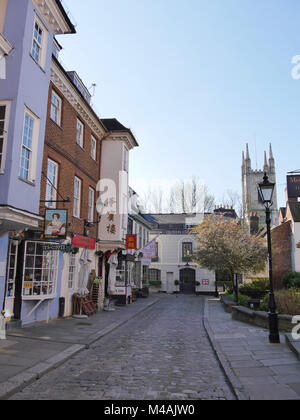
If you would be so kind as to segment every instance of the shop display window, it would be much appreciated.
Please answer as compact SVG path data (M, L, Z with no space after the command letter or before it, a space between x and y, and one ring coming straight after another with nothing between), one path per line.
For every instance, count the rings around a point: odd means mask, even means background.
M26 242L25 247L24 259L23 280L22 295L23 299L34 300L44 299L54 297L56 292L56 288L58 268L59 252L57 251L45 251L43 246L47 243L37 242Z

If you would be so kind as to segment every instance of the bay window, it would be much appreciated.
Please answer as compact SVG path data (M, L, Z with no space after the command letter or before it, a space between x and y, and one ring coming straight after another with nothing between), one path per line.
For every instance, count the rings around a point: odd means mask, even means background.
M58 251L46 251L45 248L46 243L40 242L33 242L27 241L25 244L22 291L22 298L25 300L38 300L55 297L56 291L58 269L59 253Z

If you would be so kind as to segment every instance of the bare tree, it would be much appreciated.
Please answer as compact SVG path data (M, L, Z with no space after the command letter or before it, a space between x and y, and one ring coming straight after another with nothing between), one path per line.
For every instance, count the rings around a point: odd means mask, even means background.
M235 191L228 189L224 195L223 196L223 205L228 208L234 208L236 212L240 218L242 218L243 212L243 207L241 195L236 191Z

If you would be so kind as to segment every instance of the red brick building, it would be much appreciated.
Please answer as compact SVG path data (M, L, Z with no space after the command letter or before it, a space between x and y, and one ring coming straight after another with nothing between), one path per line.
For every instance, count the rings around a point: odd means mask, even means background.
M65 226L67 233L65 243L72 243L77 235L85 240L91 242L91 246L88 251L84 248L80 249L77 255L65 254L63 268L59 281L61 297L65 298L65 305L64 316L72 315L72 296L80 283L80 275L81 263L84 258L88 260L89 272L94 270L96 275L98 270L98 260L95 253L98 236L98 217L96 209L97 195L96 188L100 175L101 140L105 138L106 130L90 104L90 94L83 83L75 72L66 72L57 59L53 56L48 102L48 113L47 118L42 173L40 215L44 216L46 210L68 210L68 217Z

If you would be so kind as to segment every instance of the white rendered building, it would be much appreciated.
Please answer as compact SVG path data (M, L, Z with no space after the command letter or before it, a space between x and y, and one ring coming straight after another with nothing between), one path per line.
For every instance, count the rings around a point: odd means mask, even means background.
M149 281L161 281L161 292L174 293L179 291L185 294L192 294L196 293L203 294L211 294L215 292L216 288L216 280L215 273L196 265L192 260L192 255L197 247L197 240L194 236L190 234L189 229L193 226L199 225L203 219L204 215L170 214L144 215L144 217L153 224L153 229L150 234L150 240L156 237L157 247L157 257L153 259L149 271Z

